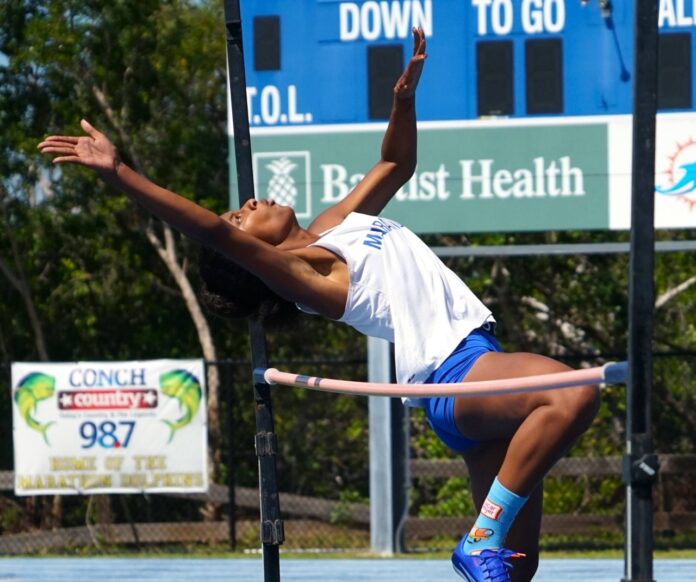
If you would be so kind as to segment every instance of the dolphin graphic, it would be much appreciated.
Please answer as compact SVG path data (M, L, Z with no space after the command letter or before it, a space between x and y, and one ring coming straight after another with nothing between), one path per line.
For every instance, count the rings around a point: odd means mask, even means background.
M655 189L659 194L674 195L684 194L696 190L696 162L693 163L680 165L679 168L685 171L681 179L674 185L668 188L662 188L656 185Z
M14 400L17 405L19 413L29 427L41 433L46 443L50 446L47 435L47 430L55 422L41 423L32 417L31 413L36 411L38 402L45 400L53 396L55 392L55 379L47 374L36 372L32 372L20 380L14 395Z
M178 400L180 408L183 410L183 415L175 421L162 420L171 430L168 442L171 442L176 431L190 423L197 412L202 398L202 391L201 386L197 378L192 374L185 370L179 369L164 373L160 377L160 388L165 395Z

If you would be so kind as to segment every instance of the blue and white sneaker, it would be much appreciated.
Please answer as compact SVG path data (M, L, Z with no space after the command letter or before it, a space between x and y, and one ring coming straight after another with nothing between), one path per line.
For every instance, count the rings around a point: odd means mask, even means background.
M526 555L503 548L497 549L486 549L475 555L468 555L464 548L468 536L464 536L452 554L452 561L454 569L461 577L469 582L510 582L508 571L514 567L508 560L512 558L524 557Z

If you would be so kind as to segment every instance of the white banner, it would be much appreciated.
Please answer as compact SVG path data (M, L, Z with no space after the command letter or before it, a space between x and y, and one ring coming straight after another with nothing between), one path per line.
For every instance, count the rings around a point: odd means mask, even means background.
M125 362L18 363L12 365L13 425L15 468L15 493L19 495L207 491L207 427L204 364L202 360L154 360Z
M667 229L695 228L696 224L696 116L692 113L662 113L657 116L656 128L655 187L655 229ZM631 220L632 116L616 116L609 119L609 166L610 170L609 225L611 229L630 229Z

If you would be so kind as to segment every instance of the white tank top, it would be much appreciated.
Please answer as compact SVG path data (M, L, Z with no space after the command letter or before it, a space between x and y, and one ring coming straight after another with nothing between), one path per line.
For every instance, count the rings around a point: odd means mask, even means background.
M447 268L425 243L411 231L395 221L354 212L348 215L341 224L321 234L320 239L312 244L328 249L345 260L349 271L349 291L344 313L340 320L366 335L385 339L395 344L396 375L399 383L422 383L454 350L468 334L488 321L494 321L491 313L460 278ZM305 306L297 306L304 311L314 313Z

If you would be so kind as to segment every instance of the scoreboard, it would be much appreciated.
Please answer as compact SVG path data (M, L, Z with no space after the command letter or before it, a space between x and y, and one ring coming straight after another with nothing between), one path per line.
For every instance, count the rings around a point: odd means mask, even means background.
M384 212L421 232L603 228L627 228L629 220L634 1L627 0L242 0L248 104L257 195L293 205L303 224L345 195L378 159L380 142L391 107L392 88L412 52L412 26L424 28L428 57L418 91L419 163L415 176ZM696 119L693 112L693 49L696 24L696 0L659 0L658 145L656 183L656 220L659 227L696 227L696 170L687 167L696 162Z
M252 126L353 123L373 121L388 118L392 86L411 53L411 26L421 26L426 34L429 56L419 97L419 120L473 119L492 116L520 117L542 115L597 115L630 113L632 98L631 69L634 1L566 0L420 0L347 2L326 0L255 0L242 3L247 60L248 97ZM662 70L663 105L670 109L691 109L693 77L691 63L695 3L691 0L661 0L660 21L666 53Z

